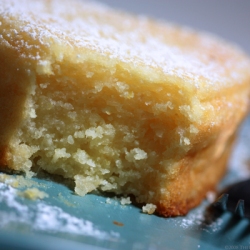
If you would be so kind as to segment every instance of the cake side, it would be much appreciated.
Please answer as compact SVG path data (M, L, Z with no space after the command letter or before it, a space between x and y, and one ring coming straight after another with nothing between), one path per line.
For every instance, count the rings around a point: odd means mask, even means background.
M96 37L91 34L77 36L65 35L65 24L60 34L59 24L66 22L70 28L74 18L63 9L53 16L51 23L43 23L44 17L53 13L51 9L59 1L48 1L42 5L44 13L34 17L30 12L42 4L38 1L31 1L27 13L16 15L19 7L7 14L1 14L0 58L5 59L1 66L4 70L0 87L3 96L2 103L9 103L8 110L14 114L10 117L8 112L1 110L1 120L6 120L11 126L1 125L1 165L6 165L10 168L32 174L32 165L52 173L76 180L76 193L83 195L96 189L123 194L134 195L139 203L151 203L157 205L157 212L165 216L185 214L188 210L199 203L207 191L214 187L223 174L236 130L247 112L250 76L248 71L249 61L241 52L212 38L166 24L158 24L149 20L122 15L128 22L121 31L114 25L112 32L116 30L117 35L112 37L106 29L102 30L101 26L105 24L111 26L118 15L113 11L102 7L96 12L95 5L77 2L80 6L88 6L94 14L89 18L83 7L76 18L79 26L95 29L98 22L100 34ZM135 39L129 32L137 22L141 29L148 30L158 39L156 44L144 41L147 37L139 33ZM113 52L107 49L108 45L121 43L120 33L122 38L128 34L129 39L122 43L121 50ZM168 65L167 69L152 61L155 54L159 58L161 51L165 52L160 59ZM147 57L152 63L145 63L145 57L140 55L142 48L153 52ZM159 34L155 30L165 31L166 35ZM9 92L10 85L13 89L21 91ZM205 52L201 57L199 51ZM177 45L173 47L175 39ZM132 48L136 44L134 53ZM103 10L102 15L97 13Z
M26 109L24 107L26 102L29 97L27 96L32 92L31 88L32 82L34 85L34 79L29 70L27 70L25 62L19 58L20 54L10 46L7 41L1 39L0 54L1 61L0 62L0 66L1 70L0 75L1 80L0 87L0 112L1 116L0 131L0 166L7 166L9 161L12 156L9 155L9 143L10 139L19 127L25 117L27 117ZM31 110L27 110L28 113Z

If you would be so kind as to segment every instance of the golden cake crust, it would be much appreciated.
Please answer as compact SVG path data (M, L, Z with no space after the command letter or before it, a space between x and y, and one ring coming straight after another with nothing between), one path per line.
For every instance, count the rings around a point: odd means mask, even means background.
M32 167L37 166L52 174L58 174L76 181L75 193L83 195L96 189L126 195L133 195L138 203L150 203L156 205L156 212L164 216L183 215L200 202L207 192L215 187L225 171L226 166L237 130L248 111L250 84L249 59L241 50L211 35L200 33L187 28L152 20L146 17L134 16L114 10L100 4L86 1L49 0L45 1L33 0L2 0L0 4L0 99L0 120L5 122L0 124L0 165L32 175Z

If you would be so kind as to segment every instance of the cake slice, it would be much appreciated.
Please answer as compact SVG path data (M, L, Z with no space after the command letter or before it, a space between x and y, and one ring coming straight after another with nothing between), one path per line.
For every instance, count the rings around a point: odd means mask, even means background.
M132 195L138 203L156 208L156 213L163 216L171 216L184 215L193 207L199 204L209 190L213 189L224 174L237 129L247 112L250 86L250 63L248 58L238 49L214 37L185 28L152 20L141 16L134 16L114 10L95 2L56 0L1 0L0 8L0 164L2 169L10 169L23 172L28 176L33 176L35 170L42 169L50 173L75 180L75 192L80 195L84 195L94 190L98 190L123 195Z

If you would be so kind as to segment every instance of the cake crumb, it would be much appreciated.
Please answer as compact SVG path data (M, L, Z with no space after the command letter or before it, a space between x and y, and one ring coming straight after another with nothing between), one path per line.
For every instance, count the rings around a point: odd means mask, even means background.
M119 203L124 206L124 205L128 205L132 203L132 200L131 202L130 197L119 197L115 196L114 198L113 196L113 201L114 201L113 203L111 198L107 198L106 200L106 204L111 204L118 205Z
M120 201L121 205L125 205L130 204L132 203L130 199L130 197L121 197Z
M46 193L37 189L38 188L30 188L28 189L24 190L26 191L21 191L19 192L19 196L32 200L43 199L48 197L49 195Z
M154 213L157 207L156 205L149 203L150 204L146 204L146 205L142 207L142 211L143 213L152 214Z
M7 184L14 188L17 188L18 186L18 181L13 177L12 177L9 175L1 173L0 176L0 182L3 183Z
M10 174L0 173L0 182L7 184L14 188L25 188L30 187L36 185L38 185L39 184L34 181L21 175L14 175Z
M107 204L111 204L112 203L110 198L107 198L106 201Z

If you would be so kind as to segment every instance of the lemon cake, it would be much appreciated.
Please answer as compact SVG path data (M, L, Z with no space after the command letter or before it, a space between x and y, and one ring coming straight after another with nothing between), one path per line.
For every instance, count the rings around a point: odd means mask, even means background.
M0 5L0 163L2 170L10 169L22 172L31 177L40 169L75 181L75 192L82 196L94 190L114 193L120 195L134 197L135 201L145 207L150 206L161 216L171 216L184 215L193 207L200 203L208 191L214 188L225 172L227 163L238 127L247 113L250 87L250 62L246 55L239 49L211 35L200 33L187 28L121 12L96 2L71 0L1 0Z

